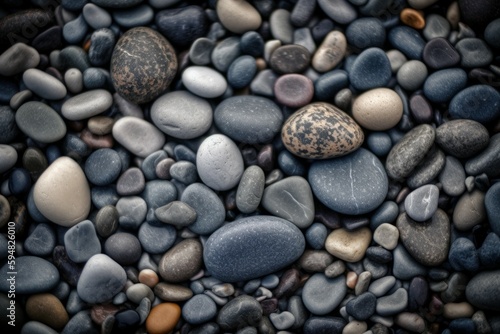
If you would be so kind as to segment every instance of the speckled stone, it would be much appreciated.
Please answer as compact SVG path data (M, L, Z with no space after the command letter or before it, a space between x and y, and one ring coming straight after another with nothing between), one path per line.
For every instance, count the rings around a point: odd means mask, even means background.
M154 99L168 87L173 79L177 71L177 60L175 51L167 40L159 33L149 28L143 27L137 27L129 30L119 39L115 47L111 60L111 67L110 71L114 86L118 93L131 102L139 104L148 102Z
M342 61L345 55L347 47L347 43L345 35L341 32L336 30L328 33L321 44L318 49L314 54L311 64L314 69L319 72L326 72L333 69L336 66Z
M283 125L281 137L286 148L294 154L300 157L308 159L326 159L345 155L357 149L363 143L364 137L363 132L357 123L343 111L336 107L327 103L319 102L311 104L305 106L293 114Z
M211 235L205 244L204 253L204 262L209 272L214 276L226 282L233 282L247 280L266 275L281 269L292 263L299 258L305 247L305 240L299 229L291 223L283 219L271 216L264 216L260 215L241 219L220 228Z
M370 90L362 94L355 99L352 106L352 114L354 119L363 127L370 130L379 131L387 130L398 124L403 114L403 102L397 93L391 89L385 88L378 88L376 89Z
M159 273L163 279L169 282L181 282L186 281L196 274L200 270L202 265L203 247L199 241L195 239L185 239L173 247L164 254L161 259L158 266Z
M253 297L246 295L242 295L233 299L221 308L217 316L217 324L225 331L234 331L237 329L242 329L248 326L256 326L261 322L263 310L259 302ZM240 331L236 332L240 334Z
M488 145L489 139L489 134L486 128L478 122L472 120L462 119L452 120L441 125L436 130L436 143L447 153L459 158L469 158L474 156L483 150Z
M472 278L467 285L466 290L466 296L468 301L473 305L478 308L500 312L499 298L500 284L500 270L498 270L484 271L479 273Z

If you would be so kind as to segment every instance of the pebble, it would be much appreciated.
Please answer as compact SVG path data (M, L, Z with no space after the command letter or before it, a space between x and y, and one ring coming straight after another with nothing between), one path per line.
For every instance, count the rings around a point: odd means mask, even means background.
M295 44L287 45L281 46L272 52L269 62L270 67L275 71L280 74L301 73L305 71L308 67L310 63L311 57L310 52L303 46Z
M500 270L492 270L490 271L484 271L477 274L469 281L465 290L467 301L477 308L495 311L500 311L497 297L500 279L499 281Z
M196 213L196 217L195 222L189 225L189 229L194 232L200 234L209 234L213 232L223 224L225 216L225 210L223 204L216 194L209 188L203 184L199 183L195 183L188 186L183 192L180 200L193 208Z
M61 99L65 97L67 93L66 87L59 80L48 74L40 70L33 68L26 70L23 74L23 81L27 88L37 95L43 98L51 100L57 100Z
M231 64L236 58L240 56L241 52L240 45L240 38L235 36L231 36L223 40L217 44L211 54L211 60L212 64L218 71L222 72L226 72ZM211 71L206 71L210 74L215 74ZM207 74L207 77L211 76ZM220 74L216 72L215 73Z
M460 63L460 55L453 45L445 38L441 37L437 37L430 40L426 44L423 50L422 59L426 65L433 69L440 70L446 68L454 67Z
M319 72L326 72L331 70L337 66L343 59L346 53L347 47L347 41L345 36L342 32L338 31L330 31L324 38L321 44L317 50L314 54L312 58L311 64L314 69Z
M80 14L74 19L64 24L62 32L65 41L71 44L77 44L81 42L84 38L88 30L88 26L82 14Z
M220 21L225 28L234 33L241 34L249 31L256 30L260 27L262 20L260 13L249 3L243 0L239 1L222 0L217 2L216 9L217 14Z
M407 214L410 218L417 222L424 222L431 218L437 210L439 197L439 190L437 186L431 184L422 186L412 191L406 198L404 202L404 206Z
M426 79L428 75L427 68L423 62L416 60L410 60L401 66L397 73L397 80L401 87L409 91L416 91L423 84Z
M215 42L209 38L201 37L194 41L191 45L189 52L189 58L193 64L198 65L206 65L210 64L210 56L215 46Z
M185 239L168 250L162 257L158 265L159 273L160 275L165 281L174 283L186 281L194 275L200 270L202 265L203 247L200 242L194 239Z
M449 105L449 114L454 118L462 118L474 120L481 123L487 123L495 120L500 117L500 93L490 86L486 85L476 85L463 89L454 96Z
M242 89L246 87L250 84L254 77L257 71L257 67L255 58L248 55L244 55L237 58L233 61L228 69L227 75L227 79L230 87L234 89Z
M81 71L75 68L71 68L66 71L64 75L64 81L67 87L68 91L74 94L76 94L80 93L83 89L83 76Z
M431 102L444 103L449 101L466 86L467 76L464 70L456 68L446 69L432 73L424 83L423 90L424 94Z
M159 33L149 28L143 27L137 27L128 30L118 41L113 51L110 71L114 86L117 92L130 102L138 104L149 102L157 97L169 86L177 71L177 59L174 50L168 41Z
M23 324L22 329L22 333L25 334L35 333L48 334L55 334L59 333L49 326L46 325L40 322L32 320L29 321Z
M478 251L480 260L482 265L486 267L492 267L497 266L500 261L500 254L498 246L500 245L500 238L494 233L490 232L486 237L483 243Z
M439 180L442 185L442 188L445 193L450 196L459 196L466 190L465 185L465 181L466 175L463 167L459 160L451 156L447 156L445 165L439 176Z
M425 331L426 327L425 320L421 316L416 313L402 312L395 316L394 321L397 325L409 331L413 332L417 332L419 333Z
M356 122L366 129L377 131L382 131L390 129L399 123L403 114L403 102L397 93L391 89L385 88L377 88L368 91L358 96L354 101L352 107L352 115Z
M408 280L416 276L421 275L426 275L427 269L415 260L407 251L402 244L398 244L398 245L393 251L393 274L396 278L404 280Z
M412 28L405 26L398 26L391 29L388 34L388 40L392 46L402 52L408 58L417 60L421 60L424 48L426 43L422 38L419 32Z
M407 291L403 288L399 288L393 293L389 295L381 297L377 299L376 308L376 313L381 316L389 316L398 314L406 308L408 303L408 296Z
M82 221L88 216L90 209L90 189L84 173L79 165L73 159L66 157L61 157L54 161L43 173L39 178L34 187L34 201L37 208L47 219L61 226L70 227ZM73 210L66 210L69 206Z
M349 44L350 45L358 49L362 50L373 47L377 47L380 48L384 45L386 37L386 32L381 20L377 18L373 17L363 17L365 18L360 18L350 23L346 30L346 37Z
M155 17L155 21L160 33L166 37L171 42L175 45L183 47L187 46L198 38L203 36L207 33L208 27L207 17L205 11L199 6L192 5L179 8L166 9L156 13Z
M291 44L293 41L293 27L290 21L290 12L285 9L280 8L273 11L269 19L269 27L273 38L280 41L284 44Z
M323 317L310 316L312 317L308 318L304 324L303 330L304 334L310 334L324 332L333 331L341 333L343 329L346 325L346 321L342 318L329 316Z
M82 9L82 13L85 20L89 26L96 30L103 28L107 28L111 25L112 21L112 17L107 11L102 8L91 3L87 3Z
M354 298L349 301L346 305L346 310L348 314L352 316L356 319L362 321L367 320L375 313L376 301L377 301L375 295L369 292L365 292Z
M500 30L500 21L499 19L495 19L489 23L484 31L484 40L492 47L496 49L500 49L500 40L498 36L499 28Z
M119 177L116 183L116 190L119 195L124 196L138 195L144 190L145 186L145 178L143 172L139 168L135 167L131 167L123 172Z
M298 261L299 266L305 271L314 273L315 272L324 272L327 267L333 262L333 258L330 254L323 250L306 250L303 254Z
M18 156L17 151L12 147L13 146L0 144L0 173L3 173L2 174L12 168L16 163L18 159Z
M122 27L129 28L148 25L153 19L154 15L154 11L150 6L146 5L140 5L132 8L114 11L112 13L113 20Z
M327 16L335 22L343 25L348 24L355 20L357 17L357 12L355 8L351 5L349 1L345 0L335 0L331 1L323 0L318 0L318 4L319 6Z
M399 237L399 231L394 225L387 223L383 223L377 227L374 232L373 236L373 240L381 246L388 250L393 250L397 246Z
M214 318L217 313L217 307L215 303L209 296L202 294L193 297L186 302L182 308L182 317L189 323L195 325L204 323Z
M461 159L464 158L471 158L479 153L488 146L489 136L487 129L483 125L476 121L465 119L458 119L456 120L452 120L443 124L436 129L436 143L447 153Z
M57 269L53 264L42 258L33 256L18 256L16 259L16 269L15 284L16 292L20 294L34 294L47 292L54 288L59 282L59 273ZM9 278L8 273L7 261L2 267L0 273L1 273L2 283L0 283L0 290L6 293L10 290L10 281L6 280ZM37 273L37 275L33 275L33 271Z
M473 242L468 239L463 237L459 237L452 243L449 251L448 258L450 264L453 269L457 271L462 271L464 270L474 272L478 270L480 265L479 255Z
M493 60L493 55L491 51L487 45L482 39L476 38L464 38L456 43L455 47L461 57L461 66L465 68L484 67L488 66Z
M154 306L151 310L146 320L145 324L147 332L152 334L169 333L174 329L178 322L181 316L181 309L179 305L175 303L161 303Z
M31 295L26 302L26 313L32 320L41 322L55 329L60 330L64 327L69 320L69 316L60 300L52 294L48 293L42 293L44 294Z
M118 227L118 212L116 208L112 205L107 205L100 209L97 213L95 220L95 228L97 233L102 237L108 237L115 232Z
M5 76L13 76L22 73L28 69L37 67L40 62L40 56L36 49L27 45L23 43L16 43L2 53L0 55L0 75Z
M36 101L31 101L23 104L17 111L15 115L15 120L17 125L21 131L31 138L42 143L50 143L58 141L65 136L67 129L63 119L59 116L55 110L43 103Z
M154 285L154 294L158 297L165 301L172 302L180 302L188 300L193 296L193 291L189 288L185 287L181 285L172 284L161 282ZM155 272L156 277L154 282L158 282L158 277ZM142 270L144 271L148 269Z
M61 111L65 118L71 120L83 120L102 113L110 108L113 102L112 96L108 91L101 89L95 89L75 96L67 100L63 103Z
M142 299L145 298L149 299L150 301L154 301L155 296L154 295L153 291L146 285L142 283L137 283L127 288L126 293L128 299L136 304L140 304Z
M93 184L100 186L109 185L117 179L121 171L121 161L117 152L112 149L104 148L95 151L88 157L85 163L84 170L88 180Z
M25 250L34 255L42 257L51 255L56 245L56 235L51 225L45 223L37 224L33 231L26 239L23 246ZM9 214L10 217L10 211Z
M305 242L303 235L295 225L283 219L270 216L257 216L240 219L229 225L225 225L210 235L204 246L204 262L209 272L214 276L226 282L233 282L247 280L269 274L286 266L298 259L304 250ZM253 242L257 237L259 241L258 246ZM253 263L252 267L248 267L247 263ZM224 244L220 240L225 240Z
M341 302L347 293L346 280L344 276L339 276L335 278L328 278L322 273L316 273L307 280L302 291L302 299L305 306L309 311L315 315L325 315L333 311Z
M198 174L204 183L215 190L228 190L236 186L240 180L244 169L242 156L236 144L229 138L224 135L218 134L214 134L205 139L200 146L197 153L196 158Z
M264 190L265 182L265 175L263 171L260 167L253 165L255 166L249 166L244 172L241 179L237 189L236 196L236 205L241 213L251 213L255 211L260 204Z
M18 134L19 130L15 120L16 113L8 106L0 106L0 144L7 144L13 141Z
M382 87L388 84L392 74L391 66L386 54L382 49L373 47L365 50L356 57L349 72L349 77L351 85L357 90L364 91L375 88Z
M393 276L386 276L376 280L371 283L368 289L368 293L372 294L376 297L380 297L386 295L387 291L388 292L395 286L396 282L396 278Z
M191 206L184 202L178 201L173 201L164 206L159 207L155 211L155 215L157 219L164 223L170 224L172 225L181 227L188 226L195 222L197 218L197 212Z
M101 28L93 32L91 36L91 42L90 47L88 53L88 58L90 63L95 66L102 66L106 64L111 60L113 49L116 43L115 36L112 30L107 28Z
M388 184L387 176L381 163L378 158L366 149L361 148L354 152L344 157L322 161L314 162L309 169L308 179L314 194L319 200L329 208L337 212L352 215L357 215L369 212L377 208L384 200L387 194Z
M140 242L134 234L122 232L120 232L112 235L105 241L104 246L104 252L112 259L121 265L131 265L138 261L141 255L142 250Z
M239 328L243 328L248 325L253 326L257 326L262 318L262 306L253 297L246 295L240 295L230 301L221 308L217 316L216 321L222 330L227 331L233 331Z
M203 66L190 66L182 72L182 81L185 86L191 93L204 98L215 98L220 96L227 90L227 81L220 73L209 67Z
M500 135L496 134L491 137L487 148L477 155L466 162L465 167L466 173L469 175L477 175L485 173L490 177L494 177L499 173L496 167L498 163L498 154L500 147Z
M500 225L498 222L498 217L500 217L500 208L496 204L500 195L500 185L496 182L487 192L485 198L484 203L486 210L489 222L490 222L491 228L497 235L500 235Z
M150 123L144 120L130 116L125 116L115 122L112 129L113 138L119 143L132 153L142 158L146 157L150 154L160 149L165 144L165 136L160 130Z
M328 252L338 258L348 262L357 262L363 258L371 240L372 232L367 228L362 226L362 228L352 231L347 230L343 228L335 230L329 234L325 242L325 247Z
M431 149L431 150L424 159L414 170L407 179L407 183L411 189L415 189L426 184L430 182L437 177L442 170L445 164L445 155L441 150L437 149Z
M243 34L240 41L240 48L242 53L255 57L263 56L264 46L264 41L262 35L255 31L250 31Z
M283 126L282 131L282 139L285 146L288 150L299 157L311 159L326 159L341 156L349 153L355 150L362 144L364 137L362 130L350 117L341 110L331 104L318 102L303 107L287 120ZM305 132L310 134L306 137L301 134Z
M235 96L228 98L223 101L215 108L214 115L214 123L221 132L235 141L252 144L265 143L271 140L280 132L283 121L283 114L278 105L271 100L265 97L253 96Z
M174 227L170 225L155 226L151 224L147 223L143 223L140 227L138 233L138 238L141 244L143 249L150 254L161 254L165 252L172 247L175 241L176 235L176 231Z
M300 74L286 74L279 77L276 81L274 87L274 94L278 102L288 107L295 108L299 108L304 106L310 102L314 94L314 89L313 82L305 76Z
M101 245L96 233L94 225L90 220L84 220L69 229L64 235L64 245L69 258L76 263L83 263L88 261L94 255L101 253Z

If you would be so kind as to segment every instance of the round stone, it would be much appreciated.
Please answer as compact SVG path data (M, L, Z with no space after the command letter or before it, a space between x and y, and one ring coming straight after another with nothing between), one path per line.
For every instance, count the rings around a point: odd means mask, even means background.
M423 87L424 94L430 101L438 103L444 103L449 101L460 91L466 86L467 80L467 75L464 70L457 68L452 68L438 71L431 74L426 80Z
M58 298L52 294L48 293L32 295L26 300L26 313L29 317L31 319L35 321L39 321L55 329L62 330L69 320L69 317L64 306Z
M423 222L431 218L437 210L439 197L439 190L436 185L425 185L414 190L405 198L404 204L406 212L410 218L418 222Z
M398 82L401 86L403 88L409 91L416 91L423 84L427 77L428 73L427 69L424 63L420 61L416 60L411 60L400 66L402 67L398 70L397 77Z
M387 130L398 124L403 114L403 104L401 99L397 93L391 89L385 88L378 88L376 89L370 90L362 94L355 99L352 106L352 114L357 123L368 130L381 131Z
M459 160L451 156L447 156L446 159L445 165L439 176L439 180L442 185L442 189L447 195L452 196L460 196L465 190L465 181L466 175L463 166Z
M318 4L325 14L335 22L343 25L348 24L353 21L357 18L357 12L354 6L349 1L343 0L335 0L331 1L325 0L318 0Z
M450 116L457 119L461 118L466 119L471 119L482 123L486 123L497 120L500 116L500 93L492 87L487 85L474 85L460 91L450 102L449 109Z
M371 211L377 208L384 200L387 194L388 186L388 180L383 166L377 157L365 149L361 148L356 151L344 157L322 161L314 162L311 166L309 172L308 179L314 194L321 202L334 211L346 214L353 215L363 214Z
M110 184L116 180L120 174L121 170L121 160L117 152L113 149L103 148L95 151L87 158L84 169L88 180L93 184L100 186L102 186Z
M391 65L387 56L383 50L379 48L369 48L358 55L352 64L349 74L350 84L356 89L362 91L385 86L389 81L392 74Z
M225 225L217 230L210 236L205 244L204 253L204 262L208 270L213 276L226 282L234 282L248 280L270 274L287 266L299 258L305 248L305 241L303 235L297 227L288 221L277 217L261 215L240 219L230 224Z
M198 96L206 98L215 98L220 96L227 90L227 81L220 73L210 67L200 66L190 66L183 71L182 76L182 82L189 91Z
M389 31L388 38L390 44L411 59L420 60L422 56L423 50L425 46L425 42L418 31L410 27L402 25L400 25L393 28Z
M40 56L36 49L27 45L24 43L16 43L2 53L0 55L0 75L5 76L11 76L22 73L26 70L31 68L35 68L39 64L40 60Z
M333 311L340 303L344 298L347 292L346 280L344 276L342 275L335 278L328 278L322 273L316 273L307 280L302 291L302 299L305 306L310 312L316 315L324 315Z
M205 36L207 33L209 20L208 22L206 13L202 7L194 5L190 5L177 8L165 9L156 13L155 18L155 22L159 32L163 35L176 46L185 47L189 45L198 38Z
M189 229L195 233L200 234L210 234L220 227L224 223L225 215L224 205L215 192L202 183L193 183L184 190L181 197L181 201L191 207L196 213L196 218L193 223L189 225Z
M346 310L348 314L352 316L356 319L362 321L367 320L375 313L376 303L376 299L375 295L369 292L365 292L354 298L350 300L346 305Z
M213 299L208 296L204 294L200 294L195 296L190 299L183 305L182 310L182 315L184 319L189 323L195 325L201 324L207 322L213 318L217 313L217 306Z
M131 265L138 261L140 257L142 252L142 248L140 243L137 237L130 233L120 232L112 235L105 241L104 246L104 252L112 259L121 265Z
M163 255L158 265L159 275L168 282L174 282L174 283L186 281L195 275L201 269L203 258L203 247L200 242L195 239L185 239L173 247Z
M17 111L15 115L16 124L23 133L35 140L42 143L50 143L55 142L63 138L67 131L66 126L63 120L56 111L44 103L36 101L31 101L23 104Z
M174 303L160 303L152 308L147 318L145 323L148 333L156 334L163 333L169 333L174 329L178 322L181 316L181 309L179 305Z
M277 48L271 55L269 62L272 69L278 73L282 74L297 73L301 73L305 71L310 64L311 56L308 50L303 46L296 44L286 45Z
M278 102L288 107L295 108L299 108L304 106L310 102L314 94L314 87L312 81L304 75L292 73L293 74L284 74L277 79L274 86L274 94Z
M350 231L344 228L336 229L329 234L325 242L325 247L328 252L337 258L341 259L348 262L355 262L359 261L363 258L368 247L371 241L372 234L369 228L363 227L354 231Z
M69 120L83 120L102 113L110 108L113 103L112 95L107 91L103 89L96 89L79 94L65 101L62 106L61 111L64 117Z
M125 32L118 41L114 49L111 60L111 67L110 71L114 86L118 93L131 102L139 104L148 102L153 100L158 96L169 86L177 71L177 60L175 51L167 40L159 33L147 27L136 27Z
M132 153L142 158L146 158L150 154L162 148L165 142L165 135L152 124L144 120L131 116L124 116L114 123L112 131L113 137L116 141L122 145Z
M38 69L31 68L27 70L23 73L23 81L26 86L34 93L39 96L46 99L53 100L59 100L65 97L67 93L67 90L63 83L53 76Z
M239 0L235 1L229 0L221 0L217 2L216 8L217 16L224 27L233 33L242 34L248 31L257 30L261 24L262 20L259 13L251 4L244 0Z
M365 18L360 18L354 21L347 27L346 32L346 37L349 44L361 50L372 47L381 47L385 44L386 32L381 20L377 18L373 17L363 17Z
M363 142L364 138L363 132L357 123L344 112L331 104L319 102L305 106L293 114L283 125L281 137L286 148L292 153L300 157L308 159L327 159L340 156L345 155L359 148Z
M139 168L135 167L131 167L123 172L116 182L116 190L119 195L124 196L138 195L144 190L145 186L145 178L143 172Z

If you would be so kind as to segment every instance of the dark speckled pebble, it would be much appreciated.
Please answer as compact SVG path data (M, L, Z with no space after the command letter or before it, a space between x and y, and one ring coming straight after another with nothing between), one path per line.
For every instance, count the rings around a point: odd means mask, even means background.
M388 35L388 39L391 44L397 49L407 56L408 58L420 60L422 57L423 50L425 46L425 42L418 31L410 27L401 25L391 29Z
M343 318L337 317L327 316L323 317L311 316L313 317L308 318L304 324L303 331L304 334L330 333L341 333L347 322Z
M233 62L228 69L227 75L227 79L230 86L235 89L240 89L248 86L253 79L257 71L256 63L253 57L248 55L244 55L237 58Z
M155 18L155 22L160 32L171 42L176 45L183 46L187 46L200 37L202 37L206 34L208 27L208 21L205 12L201 7L192 5L181 8L168 9L163 10L157 13Z
M135 263L140 258L142 251L141 245L137 237L132 234L128 233L120 232L112 235L108 238L104 244L104 249L103 253L105 253L119 264L122 265L130 265Z
M290 45L285 45L277 48L272 54L270 60L270 67L278 73L282 74L289 73L300 73L304 71L308 68L311 58L309 51L303 46L295 44Z
M347 72L340 70L334 70L321 75L314 83L315 96L318 100L328 102L332 102L336 94L342 89L348 86L349 78Z
M361 53L354 61L351 69L349 72L349 76L350 82L354 88L362 91L385 86L390 80L392 72L390 63L384 51L379 48L369 48Z
M108 63L111 59L113 48L115 44L115 36L112 30L106 28L102 28L93 32L91 36L91 43L88 55L90 63L95 66L102 66Z
M457 271L478 271L480 264L479 255L472 241L468 239L462 237L457 239L452 243L449 251L448 258L450 264L453 269Z
M445 38L439 37L441 38L435 38L429 41L425 46L423 50L423 60L426 65L433 69L442 69L455 66L460 63L460 55L453 45Z
M460 118L471 119L482 123L486 123L500 119L500 93L492 87L487 85L475 85L462 90L451 100L449 107L449 113L454 118Z
M241 53L256 57L262 56L264 49L264 41L261 35L257 32L253 31L245 32L241 37L240 44Z
M459 158L469 158L474 156L483 150L489 144L489 134L486 128L478 122L472 120L462 119L457 119L444 123L436 129L436 143L447 153Z
M493 54L487 45L482 39L476 38L464 38L458 42L455 46L461 57L461 65L466 68L482 67L486 67L492 62L493 58Z
M87 177L90 182L96 185L101 186L109 185L117 179L121 171L121 161L117 152L112 149L106 148L95 150L90 156L89 156L85 164L84 170Z
M346 29L346 37L349 44L356 48L362 50L371 47L381 47L385 44L386 33L385 29L381 21L377 18L365 17L367 18L361 18L352 22Z

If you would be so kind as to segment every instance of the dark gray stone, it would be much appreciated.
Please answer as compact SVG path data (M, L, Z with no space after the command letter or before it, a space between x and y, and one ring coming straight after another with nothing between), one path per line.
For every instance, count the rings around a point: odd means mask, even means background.
M498 167L500 163L500 134L494 134L490 139L488 146L482 152L468 160L465 165L465 170L468 175L472 175L476 176L481 174L485 172L489 178L494 177L500 175L500 170Z
M474 272L478 270L480 266L480 262L479 255L473 242L466 238L460 237L455 240L451 245L448 257L449 262L452 268L457 271L462 271L464 270Z
M445 155L441 150L433 147L430 151L419 165L417 165L406 181L410 188L415 189L431 182L436 178L445 166Z
M375 295L369 292L365 292L351 300L346 304L346 310L348 314L352 316L357 320L364 321L370 318L375 312L377 301Z
M55 232L52 226L48 224L42 223L38 224L31 234L25 239L23 246L25 250L34 255L38 256L43 257L51 255L57 241Z
M464 169L461 163L458 159L451 156L447 156L445 165L439 176L439 180L442 185L442 188L445 193L450 196L460 196L465 190L465 179L466 177Z
M143 249L147 252L151 254L161 254L165 252L172 247L176 239L177 235L176 229L171 225L164 224L160 226L154 226L148 223L143 223L140 227L138 233L138 238L141 244Z
M86 310L82 310L73 316L66 325L60 334L98 334L99 332L96 327L95 327L91 317L90 311Z
M421 275L425 275L427 271L426 267L423 266L414 259L408 252L401 243L393 250L393 275L397 278L403 280L408 280L416 276Z
M477 308L495 311L500 311L500 270L494 270L490 271L484 271L479 273L472 278L467 285L466 290L466 294L467 300Z
M435 72L428 76L424 84L423 89L424 95L431 101L437 103L445 103L449 101L467 85L467 75L464 70L457 68L453 68L451 69L446 69Z
M407 292L404 288L400 288L390 295L381 297L377 299L376 308L376 313L381 316L389 316L398 314L406 308L408 303L408 296Z
M349 78L350 82L355 89L362 91L385 86L389 81L392 74L390 62L385 53L382 49L373 47L375 48L370 48L364 51L355 59L349 72Z
M488 130L480 123L472 120L462 119L458 119L447 122L439 126L436 130L436 142L445 152L454 156L460 159L465 158L471 158L480 152L488 146L489 138Z
M173 201L164 206L160 207L155 210L155 215L158 220L164 223L169 224L180 227L188 226L196 221L197 215L196 211L191 206L186 203L179 201Z
M33 294L47 292L54 288L59 282L60 276L56 267L45 259L33 256L20 256L15 259L15 267L16 271L15 278L15 291L19 294ZM6 262L0 269L0 291L7 293L10 289L11 281L7 280L13 276L8 274L11 270Z
M497 182L487 191L484 202L489 222L492 230L500 237L500 207L498 204L500 200L500 182Z
M248 167L244 172L241 179L237 189L236 196L236 205L241 213L251 213L255 211L260 204L264 190L265 182L265 175L263 171L259 166L254 165Z
M160 260L158 266L159 273L163 279L169 282L174 282L174 283L186 281L199 272L201 268L203 260L203 247L199 241L195 239L185 239L166 252Z
M212 319L217 313L217 306L215 302L208 295L200 294L195 296L190 299L183 305L182 310L182 315L184 319L189 323L195 325L204 323Z
M123 172L123 173L118 179L116 183L116 190L119 195L124 196L138 195L144 190L145 184L145 179L144 175L140 169L136 167L131 167Z
M136 236L130 233L120 232L112 235L108 238L104 244L104 252L112 259L121 265L129 265L133 264L138 261L141 255L142 251L141 245L139 241Z

